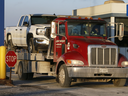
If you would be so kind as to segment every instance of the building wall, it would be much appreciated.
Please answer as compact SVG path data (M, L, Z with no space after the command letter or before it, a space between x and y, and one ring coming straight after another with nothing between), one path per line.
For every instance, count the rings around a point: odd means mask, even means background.
M110 4L106 4L95 6L84 8L73 10L72 14L73 13L72 15L89 16L92 16L101 15L113 13L119 13L123 14L126 13L127 9L126 11L126 5L128 4L124 3L108 3Z

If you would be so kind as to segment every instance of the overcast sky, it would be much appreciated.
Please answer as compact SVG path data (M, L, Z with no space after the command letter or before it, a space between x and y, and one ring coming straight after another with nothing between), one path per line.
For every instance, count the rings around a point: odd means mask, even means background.
M30 14L54 14L54 13L58 15L72 15L72 10L77 9L93 6L97 5L101 5L104 4L105 1L108 1L106 0L5 0L5 27L10 26L16 26L19 19L21 15ZM125 3L128 3L128 0L124 0Z

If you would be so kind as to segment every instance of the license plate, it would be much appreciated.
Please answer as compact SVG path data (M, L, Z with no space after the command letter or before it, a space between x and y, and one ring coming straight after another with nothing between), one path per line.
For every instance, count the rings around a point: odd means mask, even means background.
M104 73L108 73L108 69L101 68L100 67L99 72Z

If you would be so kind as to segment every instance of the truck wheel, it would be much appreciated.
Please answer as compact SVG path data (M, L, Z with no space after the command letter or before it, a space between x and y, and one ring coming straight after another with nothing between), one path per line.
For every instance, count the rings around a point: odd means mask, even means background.
M18 76L20 80L27 80L27 73L23 73L23 66L21 61L18 66Z
M27 78L28 80L32 80L33 78L34 73L27 73Z
M68 75L68 73L67 68L65 64L62 64L64 65L60 65L62 66L60 67L58 76L60 85L62 87L69 87L71 84L71 79Z
M8 41L8 48L7 46L9 52L9 50L15 51L15 49L12 43L12 39L11 39L9 40Z
M28 48L28 52L31 53L35 53L36 52L33 40L33 38L30 38L29 41Z
M113 82L114 86L121 87L125 85L126 81L126 79L114 79Z

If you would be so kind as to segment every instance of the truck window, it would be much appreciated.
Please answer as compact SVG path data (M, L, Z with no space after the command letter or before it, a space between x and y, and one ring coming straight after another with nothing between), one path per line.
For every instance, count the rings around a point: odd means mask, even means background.
M50 24L52 20L53 20L57 17L51 16L31 16L31 25L40 24Z
M65 35L65 25L64 24L60 24L59 27L59 34L66 36Z
M91 31L90 34L92 36L106 36L106 29L105 24L95 23L91 23L90 30Z
M18 26L22 26L22 21L23 23L24 16L21 17L21 18Z
M29 24L29 19L27 15L24 20L23 25L28 24Z
M103 22L104 23L100 22L97 23L93 22L89 22L85 21L87 22L81 21L77 22L75 21L73 22L68 22L68 35L71 36L102 36L106 37L106 24Z
M69 36L88 36L89 34L87 27L88 29L88 24L86 23L81 24L83 23L68 23L68 32Z

